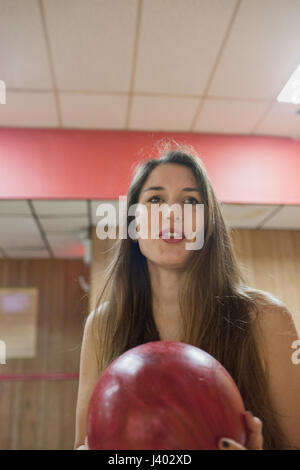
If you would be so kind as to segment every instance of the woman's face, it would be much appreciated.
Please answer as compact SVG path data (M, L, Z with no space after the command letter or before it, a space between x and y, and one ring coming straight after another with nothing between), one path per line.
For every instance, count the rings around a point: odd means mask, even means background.
M191 238L192 232L197 232L203 228L196 225L196 204L202 204L202 198L197 186L195 178L191 170L183 165L168 163L156 167L151 173L141 189L138 203L146 205L147 211L138 211L138 216L136 220L138 230L145 226L146 218L148 222L148 231L147 236L141 235L138 239L139 246L141 251L148 260L158 265L174 269L183 268L187 260L195 251L186 248L186 243L191 243L195 241L196 235ZM171 232L175 231L188 237L174 243L169 243L162 239L161 232L166 230ZM164 204L165 208L164 212L159 211L159 217L153 217L151 220L151 207L154 203L158 208ZM184 213L184 209L186 205L190 205L191 217ZM151 238L151 229L157 238ZM151 189L154 187L159 187L162 189ZM177 209L171 206L177 204Z

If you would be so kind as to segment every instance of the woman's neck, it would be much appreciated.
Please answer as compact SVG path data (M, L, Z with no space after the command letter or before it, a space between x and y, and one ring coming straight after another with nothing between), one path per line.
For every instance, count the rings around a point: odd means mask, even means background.
M166 269L148 262L152 293L152 300L153 316L161 337L165 337L169 335L176 337L181 334L181 316L178 297L179 288L182 272L173 269L173 270Z

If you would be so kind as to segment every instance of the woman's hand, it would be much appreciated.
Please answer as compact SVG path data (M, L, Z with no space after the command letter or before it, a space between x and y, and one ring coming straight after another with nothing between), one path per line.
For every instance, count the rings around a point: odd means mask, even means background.
M226 437L220 439L218 445L220 450L263 450L263 442L262 429L263 425L261 420L253 415L250 411L246 411L245 414L246 422L248 430L248 439L247 443L245 447L233 440Z
M82 445L76 448L76 450L90 450L88 444L87 437L86 435L85 441L86 442Z

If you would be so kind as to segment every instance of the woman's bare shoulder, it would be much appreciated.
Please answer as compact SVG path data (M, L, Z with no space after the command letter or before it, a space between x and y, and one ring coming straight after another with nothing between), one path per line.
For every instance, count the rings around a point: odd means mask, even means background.
M268 332L270 327L276 327L276 324L280 323L283 321L289 322L288 321L294 322L293 321L292 315L285 303L275 295L267 291L255 289L255 294L256 314L255 318L259 321L262 327L264 326L268 328Z
M270 292L256 289L253 289L253 293L255 290L255 301L256 307L253 317L254 333L256 338L256 342L263 359L264 369L267 356L269 361L274 357L273 351L275 347L278 348L286 346L286 349L297 337L297 333L293 316L284 302L276 296Z
M277 297L273 294L267 291L259 289L249 286L247 286L246 292L251 298L255 303L258 308L259 311L266 310L264 309L277 308L275 307L281 308L285 307L284 303Z
M254 301L255 308L253 307L250 312L253 326L253 331L262 363L263 369L266 370L266 359L267 355L265 351L269 349L270 338L276 336L278 339L278 333L282 331L283 325L286 329L287 322L293 324L293 319L291 314L285 304L276 296L270 292L254 288L249 288L249 292L253 301Z
M255 289L257 302L259 303L259 305L267 309L285 308L285 304L277 297L273 294L267 291L258 289Z
M259 322L257 323L265 324L265 322L272 321L272 317L286 314L287 315L291 315L287 307L282 300L281 300L273 294L267 291L250 287L248 287L247 294L252 298L253 306L250 310L251 320Z
M259 321L261 335L257 336L259 349L262 354L268 378L271 398L278 416L279 422L288 439L291 444L291 448L295 447L300 448L299 433L299 397L300 369L294 358L295 350L299 344L299 332L297 331L295 319L293 315L285 303L274 295L264 291L260 291L259 300L260 309L257 317Z

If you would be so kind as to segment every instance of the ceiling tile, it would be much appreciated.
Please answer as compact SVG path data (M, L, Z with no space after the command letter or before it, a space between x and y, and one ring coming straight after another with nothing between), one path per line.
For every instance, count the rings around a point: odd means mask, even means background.
M41 236L36 223L33 217L25 216L12 217L4 215L0 217L0 223L1 227L0 236L0 246L5 250L9 247L17 246L21 247L26 246L45 246Z
M30 215L31 217L31 212L27 201L21 200L11 200L5 199L7 200L0 200L0 215L10 215L14 216L19 215Z
M140 92L155 92L197 94L201 94L205 87L231 18L236 1L232 0L223 1L215 0L144 0L142 13L134 90Z
M73 128L104 129L124 129L126 122L126 116L128 101L128 95L108 95L92 93L59 93L61 111L63 127Z
M277 95L299 63L300 23L300 7L299 0L252 0L240 2L240 6L214 77L208 91L208 95L237 97L242 98L255 98L272 99ZM215 35L215 26L212 21L210 25Z
M86 200L70 200L62 199L60 200L32 200L32 203L36 212L38 216L49 215L53 216L66 215L87 215L87 204Z
M48 236L49 233L54 232L76 232L81 233L83 230L84 234L88 225L88 218L86 215L85 217L65 216L59 218L57 217L48 217L44 216L39 218L41 225Z
M81 235L81 232L74 233L70 232L65 232L57 233L59 232L51 233L52 232L47 233L47 237L48 241L52 247L53 246L58 245L62 243L78 242L82 243L83 239L87 237L84 236L87 235L87 229L85 233L84 230Z
M300 138L300 103L299 105L275 102L270 110L264 119L256 129L254 134L263 135L268 135L287 136L296 137ZM298 109L299 114L295 113Z
M221 211L225 221L230 227L235 228L258 228L262 222L264 220L273 212L280 206L268 205L255 205L233 204L222 204Z
M215 99L206 99L202 107L194 128L197 132L238 133L247 134L251 132L256 123L268 106L268 103L262 102L239 101Z
M55 71L56 80L58 88L62 90L78 90L129 91L133 57L135 33L137 14L137 0L106 0L102 1L86 0L44 0L45 13Z
M132 130L147 129L156 130L189 131L200 99L194 98L183 98L134 96L133 98L129 128Z
M54 94L50 92L18 92L6 91L6 105L0 105L0 126L27 127L54 127L58 126L58 122L55 103Z
M285 206L264 224L262 228L265 229L283 229L300 230L300 205L295 206Z
M1 33L0 48L1 79L5 82L7 88L38 89L52 89L52 83L45 40L45 36L42 25L39 6L39 2L35 0L28 0L24 1L16 0L0 0L0 29ZM30 114L27 109L27 116L30 120ZM27 108L31 111L31 107Z
M57 233L53 234L51 233L47 233L47 238L52 251L55 257L64 258L80 258L84 256L84 247L83 240L87 238L88 233L68 233Z

